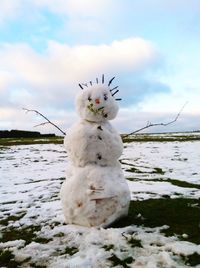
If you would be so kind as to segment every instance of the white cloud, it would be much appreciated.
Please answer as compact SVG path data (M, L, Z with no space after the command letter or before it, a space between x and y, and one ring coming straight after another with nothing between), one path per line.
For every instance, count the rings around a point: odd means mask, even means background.
M105 74L122 74L143 72L148 68L152 68L157 61L157 54L152 45L143 39L135 38L132 38L119 41L115 41L108 45L104 44L95 46L90 45L74 46L70 46L53 41L49 42L48 48L44 54L39 54L26 44L5 45L0 47L0 69L12 76L12 86L9 90L27 90L29 96L31 91L36 103L38 97L39 103L56 102L63 101L63 98L70 101L74 95L74 91L78 90L77 84L91 79L105 72ZM5 77L1 75L2 79ZM14 96L12 99L14 103Z
M1 91L0 102L2 107L9 110L17 109L18 112L23 106L31 109L35 108L43 111L56 119L60 121L58 113L66 110L66 123L71 121L68 115L68 112L73 119L75 117L72 106L76 91L80 90L78 86L78 82L86 82L99 76L104 72L107 79L116 74L120 76L131 74L143 74L145 70L153 68L157 63L158 55L151 43L139 38L132 38L119 41L115 41L110 44L104 44L95 46L89 45L71 46L52 41L49 42L48 47L44 54L38 53L29 46L25 44L2 45L0 48L0 83ZM8 119L15 125L11 115ZM136 94L145 94L143 91ZM25 120L21 121L20 126ZM2 117L2 113L0 113L0 118ZM27 126L30 126L29 121ZM1 122L4 122L6 126L5 120ZM125 90L124 95L126 96Z
M78 0L69 0L66 2L68 19L65 28L70 31L75 32L80 35L84 34L87 40L87 33L95 35L98 33L101 34L105 31L105 27L110 23L111 17L115 15L116 7L116 3L112 0L84 0L86 1Z
M20 10L23 3L21 2L24 0L13 0L15 1L9 0L1 0L0 3L0 24L4 24L6 21L17 18L20 14Z
M84 0L86 1L78 0L68 0L68 6L71 14L76 15L84 15L84 13L89 15L92 16L97 16L97 17L108 12L111 13L114 3L114 1L110 0L95 0L97 1L89 0Z
M68 12L68 4L67 6L68 1L62 0L56 0L58 1L52 0L31 0L30 3L34 6L38 7L39 8L46 8L50 10L51 12L61 14L67 14Z
M98 17L103 14L109 11L109 7L111 8L114 4L112 0L94 0L96 1L90 0L56 0L58 1L52 0L33 0L32 2L35 6L48 8L51 12L59 14L63 14L68 15L73 17L78 16L84 16L82 17L89 16L94 17L94 16Z
M16 108L9 107L5 109L0 107L0 130L10 130L12 129L38 131L42 133L56 133L57 135L61 135L61 132L56 129L55 127L50 124L45 124L47 125L43 126L34 127L39 124L45 122L45 120L40 116L33 112L27 112L20 107ZM45 110L41 108L39 111L49 118L49 120L50 120L58 126L65 132L66 132L69 127L76 121L78 121L78 116L75 111L67 111L63 112L52 110Z
M5 72L1 72L0 75L0 93L4 91L8 88L10 84L12 79L12 75L9 73Z
M49 14L59 17L59 19L63 22L59 29L57 29L57 35L64 37L68 34L75 34L82 35L84 31L84 36L88 34L102 34L107 26L111 21L112 16L115 16L116 11L118 6L115 1L111 0L55 0L9 0L0 0L0 26L11 21L19 20L23 24L25 20L25 22L29 24L31 28L33 22L46 24L49 18ZM48 25L44 25L42 29L48 29Z
M32 108L42 108L45 114L52 116L66 110L73 119L75 114L71 110L75 93L79 90L77 86L78 82L85 82L105 73L108 78L113 75L119 76L119 83L122 89L121 94L124 103L129 99L129 105L134 102L137 112L141 110L140 116L149 112L155 113L159 111L168 112L169 110L175 112L188 100L191 105L187 110L199 115L199 81L196 71L194 75L189 74L187 61L181 62L180 66L187 66L185 74L179 77L173 73L170 84L170 77L161 80L163 65L157 78L154 66L158 67L159 56L153 45L142 38L130 38L122 40L116 40L108 44L71 46L67 44L50 41L46 50L43 54L37 52L26 44L1 45L0 50L0 105L6 109L20 109L24 106ZM52 26L50 22L52 14L56 14L55 18L61 20L60 34L72 42L87 43L101 40L109 34L111 40L113 27L123 26L123 17L127 15L125 11L134 10L136 17L139 16L141 24L156 14L162 17L163 12L172 15L187 11L191 13L199 11L200 3L196 0L187 1L171 0L162 3L157 0L145 0L141 3L132 1L122 2L110 0L13 0L0 0L0 26L4 26L7 21L19 19L20 23L24 22L30 25L43 25L38 31ZM131 121L125 116L122 121L120 116L117 122L126 122L129 126ZM168 92L169 88L166 84L173 88L171 94L159 95L158 92ZM132 25L130 24L120 36L127 36L128 30ZM13 124L12 117L16 118L13 114L3 121L5 125L8 119ZM177 90L177 81L179 81L180 91ZM196 87L198 91L191 90L191 87ZM180 69L177 65L175 69L180 73ZM122 127L126 128L125 123L120 123ZM0 123L2 116L2 111L0 111ZM34 37L40 39L39 34ZM154 75L148 77L149 72ZM157 96L151 94L156 91ZM199 70L197 67L191 70ZM69 116L67 122L71 122ZM119 6L124 7L121 11ZM64 113L61 118L68 114ZM188 84L192 81L194 85ZM55 117L57 121L59 116ZM128 109L127 114L131 111Z
M169 108L166 112L159 111L154 112L148 111L136 110L135 107L131 107L127 108L121 108L118 116L113 123L120 133L129 133L139 129L146 126L149 121L154 124L159 123L166 123L170 122L175 119L180 109L174 112L171 112ZM144 130L143 133L175 132L200 130L199 117L200 119L200 112L196 114L192 114L185 109L181 113L177 121L167 126L161 126L151 127ZM138 132L141 133L143 132Z
M27 129L32 127L31 123L29 119L25 117L24 113L21 109L11 108L0 108L0 129L6 130L7 129L20 129L21 126L23 126L22 129Z
M158 2L154 4L160 4L160 8L161 8L166 11L172 12L173 11L178 12L182 12L184 11L189 12L193 11L192 12L199 10L200 10L200 4L198 0L190 0L189 2L186 0L170 0L162 2L161 2L157 0L155 1Z

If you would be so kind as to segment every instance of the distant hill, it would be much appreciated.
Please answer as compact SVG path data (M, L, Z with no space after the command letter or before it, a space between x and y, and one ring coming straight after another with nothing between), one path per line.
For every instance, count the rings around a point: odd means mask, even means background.
M0 138L40 138L53 137L57 136L54 134L42 134L39 132L31 131L17 130L13 130L7 131L9 130L3 130L5 131L0 131Z

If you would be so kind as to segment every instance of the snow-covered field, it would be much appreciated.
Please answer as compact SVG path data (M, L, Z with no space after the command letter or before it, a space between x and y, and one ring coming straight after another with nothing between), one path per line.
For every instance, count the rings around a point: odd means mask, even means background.
M187 234L183 233L183 239L175 235L167 237L164 233L168 226L147 227L140 225L131 225L121 228L110 227L106 229L98 228L87 228L70 225L65 225L59 198L59 191L64 178L68 162L67 155L62 144L36 144L34 145L24 145L5 147L0 147L0 176L1 180L0 189L0 241L0 267L51 267L60 268L65 267L74 268L139 267L153 268L158 267L168 268L179 267L191 267L191 264L186 264L187 256L200 254L200 245L187 241ZM182 142L174 141L172 142L139 142L125 143L124 152L120 160L132 194L132 200L141 202L148 199L173 198L180 198L197 199L193 206L200 209L199 203L200 193L199 189L200 183L200 141L188 141ZM142 213L136 216L143 218ZM197 263L192 267L200 267Z

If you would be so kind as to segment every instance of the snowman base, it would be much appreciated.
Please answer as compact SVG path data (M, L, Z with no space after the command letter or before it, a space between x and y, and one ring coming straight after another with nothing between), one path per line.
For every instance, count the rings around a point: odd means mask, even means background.
M88 227L97 226L106 227L118 219L127 215L130 201L130 192L119 163L115 166L108 166L88 165L84 167L71 167L66 180L63 184L61 190L61 200L66 224L74 224Z

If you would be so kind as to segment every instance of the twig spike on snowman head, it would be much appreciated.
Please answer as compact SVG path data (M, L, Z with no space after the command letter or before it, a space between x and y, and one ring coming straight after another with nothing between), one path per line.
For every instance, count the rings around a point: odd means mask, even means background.
M102 84L104 84L104 73L102 76Z
M110 91L112 96L113 96L119 92L119 90L116 90L113 94L112 91L118 88L118 86L116 86L113 88L108 90ZM88 87L88 84L86 83L80 83L78 84L81 89L82 89L83 91L84 87ZM115 76L111 78L108 83L107 87L109 88L111 84L115 78ZM105 81L105 77L103 73L102 75L102 80L101 78L102 85L103 85ZM96 78L96 84L99 84L99 80L100 79ZM92 81L89 81L90 86L92 87L93 85ZM117 101L121 101L122 99L120 98L114 99Z
M78 84L81 89L83 90L83 87L80 83Z
M114 76L109 82L108 84L108 88L110 86L112 82L115 78Z

